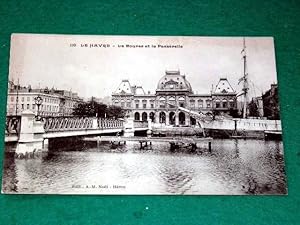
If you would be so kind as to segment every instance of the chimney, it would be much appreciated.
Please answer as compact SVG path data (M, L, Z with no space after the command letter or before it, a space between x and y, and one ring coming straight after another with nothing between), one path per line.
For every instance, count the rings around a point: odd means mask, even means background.
M135 85L131 87L134 94L136 93L136 87L137 89L136 85Z

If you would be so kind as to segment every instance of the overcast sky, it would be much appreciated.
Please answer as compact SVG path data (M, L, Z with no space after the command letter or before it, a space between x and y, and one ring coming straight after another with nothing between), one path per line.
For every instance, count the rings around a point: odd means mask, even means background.
M71 90L83 97L89 97L94 96L99 97L110 96L112 92L116 90L122 79L128 79L132 85L142 85L145 91L155 92L159 79L163 76L166 70L180 70L191 84L194 92L201 94L209 93L213 84L216 85L220 77L227 77L232 86L239 93L242 87L238 82L243 73L243 65L241 52L243 44L243 39L239 37L195 37L121 36L92 36L70 35L28 35L16 34L12 36L10 59L10 79L15 81L19 78L21 85L31 85L35 87L45 87ZM277 83L273 39L266 37L254 38L246 38L248 62L248 70L250 82L251 95L258 95L270 88L270 83ZM158 45L181 45L183 48L152 48ZM90 44L109 44L111 47L90 47ZM136 45L142 45L145 47L127 48L125 44ZM81 44L87 44L88 47L81 47ZM77 47L70 47L74 43ZM125 47L117 47L124 44Z

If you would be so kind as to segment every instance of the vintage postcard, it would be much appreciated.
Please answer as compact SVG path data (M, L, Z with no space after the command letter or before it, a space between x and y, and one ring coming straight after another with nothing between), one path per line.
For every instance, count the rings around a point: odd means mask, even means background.
M6 121L2 193L13 194L67 194L200 195L278 195L287 194L276 69L274 43L272 37L195 37L173 36L116 36L12 34L11 42Z

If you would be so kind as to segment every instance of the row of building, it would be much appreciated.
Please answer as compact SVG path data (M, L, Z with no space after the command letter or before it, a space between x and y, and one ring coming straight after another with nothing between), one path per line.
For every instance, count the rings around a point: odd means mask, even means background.
M27 110L33 111L36 115L39 107L39 112L41 116L68 116L72 115L74 107L80 103L84 100L78 96L78 94L71 91L43 88L31 88L31 86L24 87L9 80L8 88L7 109L7 115L20 115L22 111ZM38 95L42 100L41 104L37 103L37 99Z
M162 123L168 125L192 125L196 123L195 119L187 115L186 113L177 111L175 106L180 106L190 110L205 113L211 113L213 111L219 114L231 114L229 113L237 109L237 94L230 84L227 78L220 78L219 81L215 87L210 93L202 94L195 94L190 83L184 75L177 71L165 71L165 73L158 82L155 93L145 92L142 86L131 85L129 80L122 80L122 81L116 91L112 93L112 104L124 108L129 116L134 118L136 120L145 120L150 119L156 123Z
M131 85L130 80L122 80L119 86L112 94L111 99L108 97L100 99L93 97L85 101L92 101L101 102L118 106L124 109L128 116L140 121L146 121L150 119L154 122L169 125L194 125L197 121L192 117L190 117L187 113L176 110L176 106L180 106L193 111L210 114L227 114L232 115L235 111L235 115L242 108L237 100L237 94L231 85L227 78L220 78L218 82L210 92L211 93L198 94L194 92L190 83L185 76L178 71L165 71L165 73L158 82L155 93L145 92L142 86ZM39 107L39 114L42 116L71 116L75 107L79 104L84 102L83 98L79 97L78 94L71 91L43 88L31 88L31 86L25 87L10 81L8 86L7 115L20 115L23 110L30 110L37 114L38 109L36 99L38 96L42 99L42 103ZM271 119L279 119L279 114L278 93L276 84L272 84L270 89L266 93L259 97L253 98L249 105L250 111L248 116L257 117L265 117Z

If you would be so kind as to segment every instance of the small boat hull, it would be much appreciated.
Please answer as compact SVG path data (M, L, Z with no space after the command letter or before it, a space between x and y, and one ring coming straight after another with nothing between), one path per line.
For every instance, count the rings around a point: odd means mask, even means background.
M208 136L215 138L228 139L226 138L243 139L264 139L264 131L256 131L238 130L233 130L215 129L205 129L205 134Z
M282 140L282 132L276 131L266 131L265 130L264 135L265 140Z

